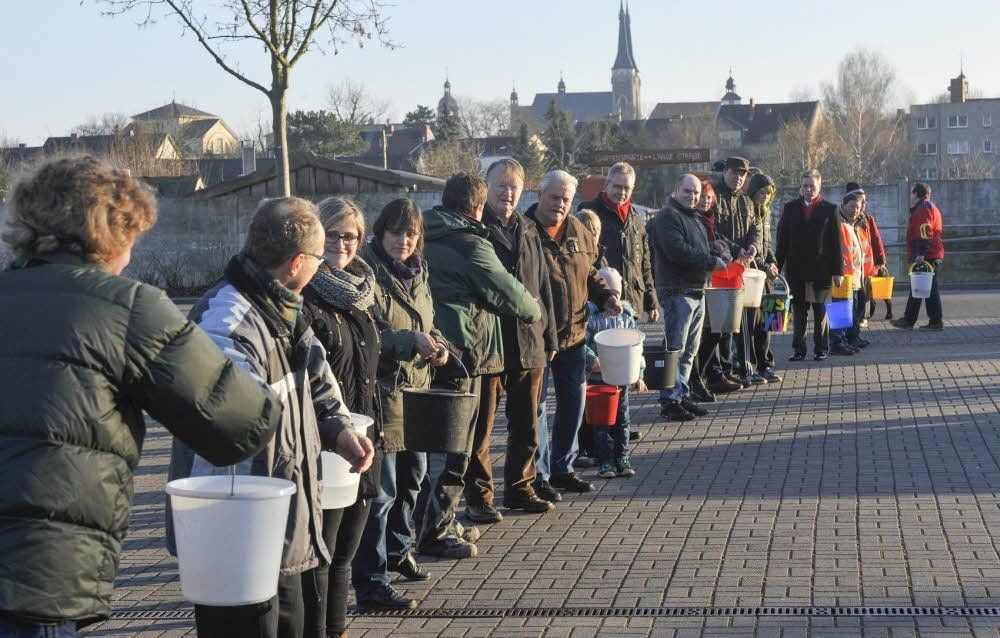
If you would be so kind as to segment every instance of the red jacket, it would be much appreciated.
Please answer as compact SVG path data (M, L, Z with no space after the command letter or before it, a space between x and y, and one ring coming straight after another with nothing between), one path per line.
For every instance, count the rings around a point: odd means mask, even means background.
M886 254L882 238L875 218L872 214L866 213L866 226L869 234L875 267L880 267L886 263Z
M906 232L907 256L909 262L915 261L918 256L922 256L926 259L944 259L944 250L942 238L943 230L941 213L929 199L924 199L911 209Z

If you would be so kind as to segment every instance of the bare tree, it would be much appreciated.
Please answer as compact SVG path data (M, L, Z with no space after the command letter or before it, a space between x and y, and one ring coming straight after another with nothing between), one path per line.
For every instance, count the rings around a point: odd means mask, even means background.
M361 45L375 37L381 44L395 46L385 39L387 21L382 11L384 5L378 0L215 0L209 3L192 0L100 0L109 7L105 13L115 15L138 11L146 14L139 24L148 25L155 22L154 12L161 9L180 21L185 32L192 34L200 45L221 68L236 79L264 94L270 101L275 142L280 152L279 182L285 196L291 195L286 122L286 99L292 69L312 47L323 51L316 37L325 30L334 52L348 39L355 40ZM260 46L267 52L270 69L270 85L252 78L241 69L233 53L227 51L228 46L244 44L249 41Z
M123 131L128 125L130 118L120 113L114 113L110 112L99 116L93 116L86 122L75 127L72 131L80 135L98 135L117 134Z
M894 109L898 87L894 70L879 53L864 49L859 49L847 55L839 64L836 80L833 84L824 84L822 88L825 115L831 122L837 143L834 153L840 173L862 183L885 183L888 179L898 177L888 175L890 161L900 149L901 138L905 137L905 130L897 126Z
M423 151L418 162L418 172L445 179L460 171L479 173L481 169L480 162L480 150L476 145L465 140L453 140L442 142L436 141Z
M486 101L480 101L460 96L457 100L459 106L458 113L459 122L464 136L468 138L478 138L503 135L509 134L511 126L509 104L501 99Z
M363 83L347 79L339 84L330 86L328 94L328 105L330 110L336 118L342 122L356 126L362 126L380 122L385 117L389 110L389 101L378 98L367 91Z
M772 145L766 155L764 163L766 170L777 182L779 186L788 186L797 184L800 173L808 169L817 169L823 172L825 181L836 183L840 177L829 172L827 163L836 140L830 123L824 120L814 127L810 127L806 121L795 119L783 125L779 131L776 142Z

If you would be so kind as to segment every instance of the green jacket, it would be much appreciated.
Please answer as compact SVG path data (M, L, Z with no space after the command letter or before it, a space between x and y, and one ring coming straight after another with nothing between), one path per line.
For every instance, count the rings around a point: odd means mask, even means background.
M421 332L428 332L439 342L447 344L447 340L434 326L434 309L428 282L428 273L426 265L414 280L411 288L408 292L372 248L370 243L365 243L359 254L374 270L377 283L374 314L381 336L381 352L378 368L378 382L383 424L383 444L386 454L406 450L403 440L403 388L425 389L430 386L432 374L430 365L416 353L414 334Z
M186 319L159 289L111 274L72 254L31 257L19 267L0 273L0 365L0 539L0 614L33 622L76 622L81 625L107 617L123 539L127 531L133 491L133 480L146 430L143 409L212 463L228 465L250 457L270 440L281 418L281 403L265 386L227 359L203 331Z
M429 281L434 303L435 323L448 340L462 352L462 361L471 376L500 373L504 369L502 343L498 315L512 316L524 322L532 323L542 318L540 306L519 281L503 267L488 239L488 231L483 224L458 213L445 210L439 206L424 212L425 234L425 256L430 272Z

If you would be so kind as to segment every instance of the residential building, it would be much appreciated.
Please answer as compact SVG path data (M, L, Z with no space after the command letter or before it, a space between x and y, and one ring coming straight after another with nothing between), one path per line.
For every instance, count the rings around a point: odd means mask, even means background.
M239 154L238 136L220 117L173 101L166 105L132 116L132 121L125 131L134 130L140 133L168 133L178 142L178 150L186 157L217 156L234 156Z

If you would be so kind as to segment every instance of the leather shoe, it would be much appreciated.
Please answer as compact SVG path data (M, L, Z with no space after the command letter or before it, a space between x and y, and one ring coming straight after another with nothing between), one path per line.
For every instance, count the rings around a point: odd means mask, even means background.
M803 361L806 357L806 353L797 352L792 355L787 361L794 362L798 362Z
M558 475L554 474L550 476L550 484L555 488L573 492L582 493L592 492L596 490L594 485L579 478L577 473L572 473Z
M551 484L547 481L539 481L533 485L536 496L551 503L558 502L562 500L561 494L553 488Z
M817 361L822 361L827 359L829 355L825 352L819 352L814 355L814 360Z
M446 538L428 543L420 547L418 551L422 555L428 555L451 559L459 559L475 557L478 555L478 550L475 544L459 538L447 537Z
M392 570L398 573L409 580L415 580L420 581L430 579L430 573L419 565L416 561L412 553L408 553Z
M629 435L629 441L633 441L632 442L641 440L643 437L643 433L635 429L631 429ZM713 399L714 401L714 396Z
M904 316L904 318L894 319L889 322L894 327L906 330L913 330L914 324L909 322Z
M930 323L919 326L919 330L930 331L943 331L944 327L942 322L937 323Z
M680 406L695 416L706 416L709 411L703 408L693 401L689 399L682 399L680 402Z
M679 402L673 401L669 401L661 407L660 416L666 418L670 421L690 421L696 419L695 415L684 408Z
M706 385L710 391L716 394L724 394L738 391L743 389L742 385L725 377L717 381L710 382Z
M853 355L857 352L853 348L842 346L834 346L831 350L831 354L842 356L848 356Z
M468 503L465 512L466 517L477 523L498 523L503 520L503 516L491 502L483 502L481 503Z
M554 505L550 502L540 498L533 493L525 492L519 492L514 494L506 495L503 502L504 507L509 509L522 510L529 513L545 513L554 509Z
M693 401L701 403L711 403L716 401L715 396L707 388L703 387L696 387L691 389L691 397Z
M417 601L406 597L402 595L389 585L382 585L374 589L369 595L364 598L359 598L357 602L359 607L370 609L414 609L417 605Z

